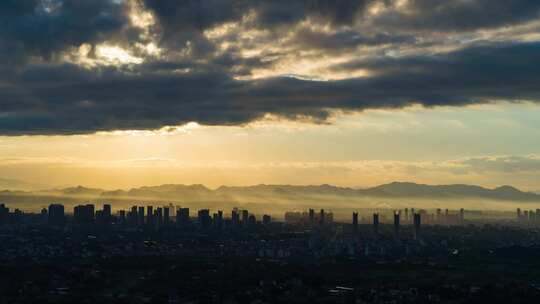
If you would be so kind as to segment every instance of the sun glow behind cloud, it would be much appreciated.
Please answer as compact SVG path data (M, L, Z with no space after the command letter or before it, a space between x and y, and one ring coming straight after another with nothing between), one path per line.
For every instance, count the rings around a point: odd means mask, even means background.
M100 132L92 135L9 137L0 138L1 161L0 168L6 177L28 180L39 184L66 185L83 184L89 186L112 188L125 188L147 184L176 183L200 183L213 187L221 185L245 185L263 183L321 184L325 183L354 187L364 187L399 180L433 183L463 183L480 184L491 187L510 183L526 190L537 190L537 181L540 177L540 156L530 151L540 151L540 144L533 139L540 136L535 120L540 111L536 105L492 104L462 108L443 107L431 109L415 106L402 111L372 110L361 113L336 113L330 124L320 125L311 122L292 121L273 116L242 126L205 126L194 122L181 126L164 127L157 130L143 130ZM493 127L505 125L493 138ZM456 140L467 145L458 148L453 144ZM516 132L522 134L520 138L515 137Z

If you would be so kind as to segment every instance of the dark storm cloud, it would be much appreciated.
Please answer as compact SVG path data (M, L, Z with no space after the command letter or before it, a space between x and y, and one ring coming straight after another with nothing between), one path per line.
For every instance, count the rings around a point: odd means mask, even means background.
M413 35L392 35L385 33L378 33L374 35L367 35L351 30L345 30L332 33L317 32L307 28L299 30L296 34L295 41L297 47L301 48L316 49L328 51L342 51L350 48L354 48L360 46L372 46L388 44L392 44L397 45L406 43L411 44L415 43L416 39Z
M540 1L534 0L512 0L504 1L482 0L455 1L443 0L411 0L409 6L403 10L395 10L378 17L375 23L385 28L406 29L413 29L429 31L437 30L440 31L455 31L474 30L512 25L537 19L540 12ZM391 3L396 1L386 1L386 3Z
M157 20L143 40L141 29L132 24L128 15L131 2L126 0L7 0L0 3L0 135L36 134L75 134L122 129L152 129L194 121L211 125L239 125L273 114L292 119L309 118L316 122L324 122L333 110L358 111L374 108L401 108L416 102L427 106L481 103L493 100L540 100L540 43L506 42L485 42L482 46L464 42L461 50L445 53L434 53L439 40L430 40L434 31L462 32L480 29L524 23L536 19L540 5L538 1L498 1L476 0L462 1L422 0L410 1L406 9L393 9L394 0L379 1L388 9L373 20L366 11L375 1L290 0L286 1L234 0L141 1ZM311 81L288 77L271 77L248 80L255 70L283 66L304 58L303 51L311 51L310 56L346 54L347 60L320 73L353 74L359 70L370 71L369 77L327 81ZM87 42L94 46L104 42L119 44L143 60L141 64L81 66L64 61L56 55ZM213 40L203 32L228 22L240 24L233 32ZM151 40L163 51L160 56L154 57L133 46L137 43ZM241 39L241 31L252 29L264 30L265 35ZM358 46L385 47L384 51L371 53L355 52ZM256 50L253 56L245 57L242 52L249 46ZM413 55L404 56L399 52L403 48ZM228 42L225 50L219 42ZM423 50L424 44L434 48Z
M85 42L91 44L110 38L127 25L127 19L125 7L122 3L109 0L50 0L46 1L34 0L2 0L0 4L0 49L1 61L24 60L29 56L37 56L48 58L52 56L57 52L73 46L77 47Z
M235 80L225 73L190 73L182 75L162 74L143 69L130 75L114 68L103 68L98 71L81 69L73 65L30 67L11 86L2 90L1 100L16 99L15 103L8 103L8 108L0 121L0 132L4 134L38 134L81 133L117 129L148 129L194 121L212 125L230 125L246 123L270 113L290 118L311 117L316 120L325 120L330 110L361 110L369 108L398 108L417 102L427 106L442 105L459 105L495 99L515 100L519 99L540 100L540 43L518 44L481 46L448 54L429 57L409 57L398 59L380 59L376 64L370 63L367 67L381 67L380 75L374 77L322 82L309 81L290 78L275 78L247 81ZM363 65L356 62L354 69ZM341 69L353 67L340 65Z

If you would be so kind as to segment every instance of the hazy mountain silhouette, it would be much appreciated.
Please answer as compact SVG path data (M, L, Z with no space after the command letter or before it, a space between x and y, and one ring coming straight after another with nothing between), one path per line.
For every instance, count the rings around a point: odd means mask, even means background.
M428 185L409 182L393 182L391 183L363 189L340 187L325 184L301 186L295 185L271 185L237 186L222 186L214 190L199 184L195 185L169 184L154 186L146 186L124 190L105 190L80 186L67 188L33 192L11 191L1 191L1 197L18 196L51 196L74 197L102 200L111 199L123 199L144 200L151 199L192 202L203 201L209 202L240 201L255 202L262 201L269 202L282 200L295 201L323 200L327 202L332 201L352 201L363 198L400 199L431 199L435 200L478 199L523 202L540 202L540 195L532 192L525 192L507 185L491 189L473 185L458 184L448 185Z
M478 186L462 184L444 185L431 185L419 184L408 182L395 182L357 191L367 196L386 197L391 197L395 198L400 197L435 198L441 199L450 198L478 198L498 200L519 201L540 201L540 195L530 192L523 192L511 186L505 185L494 189L490 189Z

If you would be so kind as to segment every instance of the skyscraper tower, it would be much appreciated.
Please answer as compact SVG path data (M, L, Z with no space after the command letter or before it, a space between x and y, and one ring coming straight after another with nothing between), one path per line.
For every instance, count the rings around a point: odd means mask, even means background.
M171 211L170 207L164 207L164 224L167 225L170 223L170 209Z
M152 224L153 226L153 206L147 206L147 218L146 223L151 226Z
M373 229L375 234L378 234L379 222L379 215L378 213L374 213L373 216Z
M462 207L460 210L459 222L460 220L460 225L464 225L464 217L465 217L464 213L464 209Z
M140 206L139 208L138 206L137 223L139 226L143 226L145 222L144 218L145 214L144 210L145 210L143 206Z
M325 210L323 209L320 210L320 215L319 222L320 226L323 226L325 223Z
M313 226L315 223L314 209L311 209L310 207L309 212L309 221L311 226Z
M394 214L394 234L396 239L399 239L400 227L400 213L397 211L395 211Z
M64 210L64 206L60 204L50 204L48 208L48 220L49 224L56 225L63 225L65 221Z
M409 221L409 214L408 210L409 212L408 208L405 208L405 223L408 223Z
M248 210L242 210L242 225L245 227L247 227L248 223L249 214Z
M421 214L419 213L415 213L414 216L413 220L414 222L414 238L416 241L419 237L421 222Z
M353 233L356 235L358 232L358 212L353 212L352 217L352 225Z

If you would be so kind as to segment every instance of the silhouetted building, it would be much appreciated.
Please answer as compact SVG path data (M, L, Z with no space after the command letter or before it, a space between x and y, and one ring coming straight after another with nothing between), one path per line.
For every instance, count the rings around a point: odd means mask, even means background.
M103 215L106 217L111 217L112 215L112 209L110 204L104 204L103 207Z
M164 207L163 210L164 215L163 216L163 220L165 225L168 225L170 222L170 207Z
M311 226L315 225L315 213L314 209L309 209L309 222Z
M103 207L103 209L100 216L100 222L104 224L110 224L112 221L112 209L110 204L104 204Z
M190 216L190 212L189 208L177 208L176 215L176 223L180 225L185 225L189 223Z
M45 223L47 222L48 218L48 212L46 208L42 208L40 212L40 222ZM2 207L0 205L0 214L1 212ZM1 224L1 220L0 222Z
M164 222L163 209L162 207L158 207L156 210L156 221L158 226L162 226Z
M202 209L198 211L198 221L201 228L205 229L209 227L210 227L212 219L211 219L210 215L210 211L207 209Z
M373 230L375 234L378 234L379 228L379 215L378 213L374 213L373 216Z
M414 216L413 220L414 222L414 239L418 239L419 238L421 222L421 214L419 213L415 213Z
M74 207L74 219L77 223L86 224L90 223L94 221L94 209L95 209L94 205L90 204L85 204L87 205L79 205Z
M256 226L256 219L255 215L251 214L250 216L249 214L248 221L248 227L251 227L252 228Z
M266 214L264 215L263 216L262 221L264 225L269 225L271 222L271 216Z
M142 207L138 207L138 212L137 216L138 218L137 223L139 226L143 226L145 222L145 211L144 213L145 208L141 206Z
M154 222L153 215L153 206L147 206L147 210L146 217L147 217L146 222L149 226L152 226Z
M324 209L320 209L319 222L320 226L323 226L325 223L325 211Z
M352 217L352 229L354 234L357 234L358 232L358 212L353 212Z
M231 222L233 226L234 227L238 227L240 223L238 210L235 208L234 208L231 213Z
M214 213L213 219L213 223L216 228L221 229L223 226L223 211L219 209L217 213Z
M248 223L248 220L249 214L248 210L242 210L242 225L246 227Z
M60 204L50 204L48 210L48 220L49 224L54 225L62 225L65 223L64 206Z
M395 211L394 214L394 234L396 239L400 238L399 237L400 231L400 213Z
M121 224L125 224L126 222L126 211L124 210L119 210L118 213L118 223Z
M461 208L460 211L459 219L460 225L464 225L465 216L465 212L463 208Z
M9 213L9 208L5 206L6 205L2 203L1 205L0 203L0 224L2 223L6 223L8 219Z

